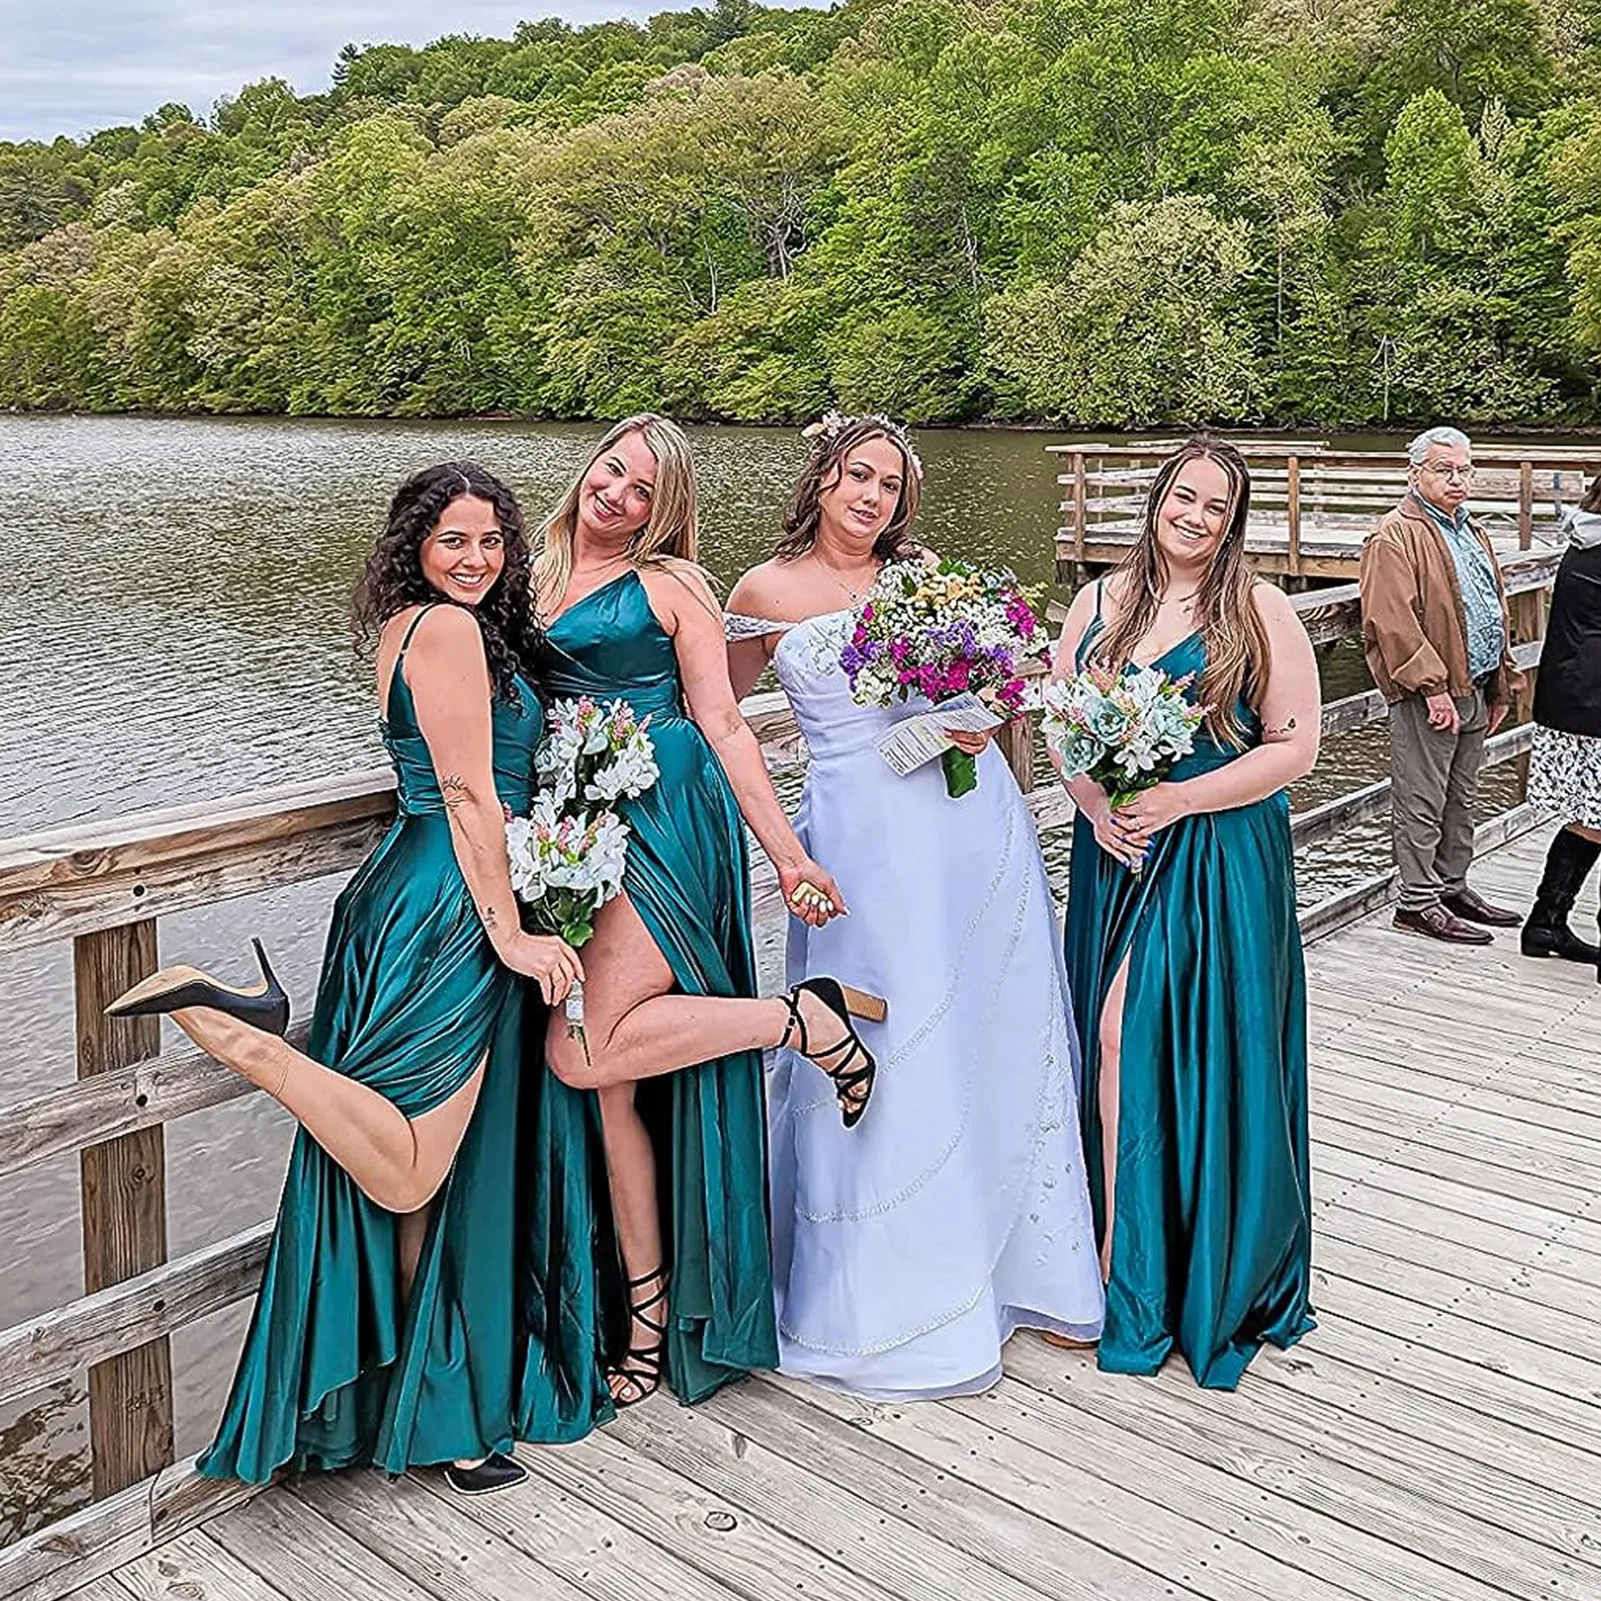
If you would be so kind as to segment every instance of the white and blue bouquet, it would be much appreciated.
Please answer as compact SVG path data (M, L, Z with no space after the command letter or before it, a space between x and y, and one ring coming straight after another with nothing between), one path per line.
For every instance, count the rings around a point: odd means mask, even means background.
M1052 679L1042 691L1042 729L1047 745L1058 757L1064 781L1086 774L1105 790L1114 809L1166 779L1178 762L1190 753L1207 711L1187 696L1192 677L1173 679L1154 667L1120 673L1096 663L1067 679Z

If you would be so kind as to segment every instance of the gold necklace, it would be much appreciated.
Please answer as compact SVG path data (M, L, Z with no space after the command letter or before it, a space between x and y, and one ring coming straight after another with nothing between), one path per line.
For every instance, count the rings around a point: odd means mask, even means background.
M814 552L813 559L828 575L837 588L848 597L853 606L859 604L862 597L875 583L881 569L880 564L874 563L870 576L860 589L853 589L844 582L837 570Z

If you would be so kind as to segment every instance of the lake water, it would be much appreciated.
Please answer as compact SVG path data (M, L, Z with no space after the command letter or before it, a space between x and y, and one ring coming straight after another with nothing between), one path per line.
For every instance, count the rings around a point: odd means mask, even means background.
M411 469L442 459L471 455L516 487L532 522L585 461L595 428L507 423L0 417L0 838L381 764L369 670L350 650L349 589L394 486ZM1048 434L963 429L924 433L924 539L943 552L1008 564L1029 582L1052 582L1058 494ZM180 1120L167 1128L170 1247L175 1255L223 1237L270 1215L288 1151L288 1119L259 1095ZM702 482L703 560L725 582L768 552L804 445L791 430L692 429ZM0 1328L81 1294L77 1161L69 1160L26 1170L0 1199ZM88 1497L82 1380L0 1413L0 1545ZM334 883L317 883L161 920L163 953L205 958L242 975L248 934L261 932L293 993L310 996ZM0 1107L73 1077L70 949L64 945L0 959ZM181 1333L174 1342L179 1454L205 1444L241 1337L245 1309L235 1308ZM1380 776L1388 756L1382 724L1336 739L1294 801L1304 807ZM1382 821L1306 852L1300 864L1304 901L1376 870L1388 853ZM1350 644L1324 656L1325 696L1350 693L1367 682ZM1046 852L1059 891L1065 879L1065 840L1050 840ZM1505 769L1487 785L1487 810L1509 803Z

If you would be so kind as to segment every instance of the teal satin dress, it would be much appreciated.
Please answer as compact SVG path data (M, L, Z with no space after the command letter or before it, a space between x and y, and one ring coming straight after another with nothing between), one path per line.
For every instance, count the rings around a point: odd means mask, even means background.
M630 830L624 889L685 994L733 997L757 993L749 900L749 866L741 816L722 767L685 709L674 646L653 615L642 579L632 569L569 607L546 631L551 656L546 682L549 697L623 698L649 720L661 777L644 795L620 805ZM745 1371L777 1367L777 1349L766 1204L764 1091L760 1053L748 1050L639 1083L636 1102L655 1144L670 1285L667 1380L681 1401L694 1403Z
M1201 1386L1232 1390L1263 1340L1285 1348L1312 1328L1306 1006L1287 795L1281 792L1253 804L1181 819L1158 833L1138 878L1100 849L1084 816L1074 822L1065 955L1083 1040L1082 1120L1097 1232L1105 1238L1105 1182L1098 1098L1100 1018L1106 993L1125 957L1130 963L1122 1030L1114 1240L1099 1366L1111 1371L1153 1374L1177 1346ZM1203 734L1171 776L1176 782L1220 768L1240 755ZM1207 658L1198 634L1178 644L1155 664L1174 677L1202 673ZM1082 668L1103 625L1098 613L1078 650ZM1250 745L1260 742L1260 722L1239 708Z
M543 1009L490 946L453 853L445 807L403 670L414 622L396 660L382 732L398 781L398 819L336 900L307 1051L314 1059L375 1089L410 1118L443 1104L486 1062L480 1097L449 1175L436 1196L409 1300L400 1294L396 1215L374 1204L305 1131L297 1131L260 1293L216 1440L197 1465L203 1474L263 1482L277 1470L375 1465L391 1472L510 1449L519 1411L539 1411L557 1437L583 1432L606 1408L597 1318L584 1338L580 1297L553 1360L538 1339L529 1348L519 1325L517 1288L528 1268L522 1213L543 1208L550 1245L572 1261L593 1310L593 1221L587 1177L540 1168L519 1191L519 1093L525 1037L542 1038ZM502 802L526 810L543 717L533 686L519 679L520 706L497 700L492 711L494 780ZM543 1147L587 1148L586 1103L541 1070L532 1126Z

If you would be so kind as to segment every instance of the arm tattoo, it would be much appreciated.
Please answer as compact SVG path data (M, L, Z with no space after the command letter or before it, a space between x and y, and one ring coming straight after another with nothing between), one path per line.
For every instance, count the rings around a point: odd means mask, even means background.
M468 799L468 786L459 774L453 773L442 776L440 783L445 809L451 813Z
M1298 725L1298 719L1292 715L1282 727L1265 729L1265 733L1270 737L1278 737L1294 731Z
M486 930L493 933L498 926L498 920L496 910L493 906L487 905L481 908L481 917Z

